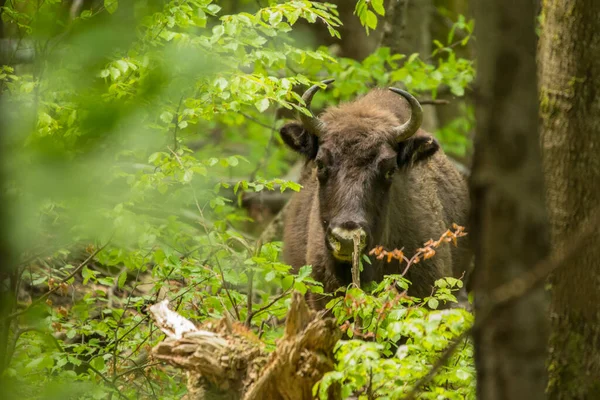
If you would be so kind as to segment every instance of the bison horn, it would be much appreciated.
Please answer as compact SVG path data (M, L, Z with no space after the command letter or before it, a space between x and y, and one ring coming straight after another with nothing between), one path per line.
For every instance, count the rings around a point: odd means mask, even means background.
M421 125L423 117L423 113L422 108L418 100L409 93L401 89L390 87L389 89L393 92L400 95L406 99L410 103L411 112L409 120L403 124L394 128L394 132L396 137L396 141L399 142L403 141L414 135Z
M322 134L324 126L323 122L313 115L310 109L310 105L312 101L312 99L316 92L320 89L319 85L312 85L302 96L302 98L305 103L307 108L311 114L311 116L307 116L305 113L300 113L300 118L306 130L318 137ZM329 79L321 82L323 84L327 85L335 81L333 79Z

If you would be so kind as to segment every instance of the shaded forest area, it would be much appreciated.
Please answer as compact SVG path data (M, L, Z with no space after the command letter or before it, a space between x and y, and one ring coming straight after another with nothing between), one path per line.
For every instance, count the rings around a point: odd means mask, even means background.
M6 399L382 399L600 399L599 290L600 238L600 131L600 3L593 0L535 0L517 3L496 0L361 0L328 2L261 0L0 0L0 386Z

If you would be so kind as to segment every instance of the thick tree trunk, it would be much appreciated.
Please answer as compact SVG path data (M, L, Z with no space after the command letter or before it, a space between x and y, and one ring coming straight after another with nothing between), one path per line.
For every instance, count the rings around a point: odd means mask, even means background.
M600 3L596 0L545 0L544 7L545 20L539 48L543 155L547 188L547 202L550 216L553 247L559 254L563 252L567 241L586 221L600 204L600 77ZM551 324L552 330L550 345L548 394L550 399L600 399L600 291L598 287L600 280L600 238L595 234L581 252L569 260L568 264L554 274L552 280Z
M499 306L486 301L485 296L502 284L509 284L535 266L548 252L547 222L544 207L542 164L539 146L534 21L534 8L532 2L521 2L517 8L514 2L502 0L478 0L475 4L477 27L477 52L479 65L476 98L477 127L473 170L471 175L472 221L471 232L476 258L475 281L476 310L480 311L492 309L490 318L474 332L478 386L478 398L489 400L502 399L543 399L546 373L545 366L547 337L546 298L541 284L519 299ZM476 318L488 314L482 311Z

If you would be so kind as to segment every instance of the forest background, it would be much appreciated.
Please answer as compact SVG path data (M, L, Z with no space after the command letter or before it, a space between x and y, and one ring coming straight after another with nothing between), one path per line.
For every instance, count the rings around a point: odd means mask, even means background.
M0 323L0 366L3 390L12 398L180 398L187 391L183 373L152 358L151 349L165 338L146 309L166 297L177 312L199 325L226 318L238 322L247 334L271 352L282 335L293 292L321 291L320 284L311 279L309 265L296 272L281 262L280 212L292 192L301 190L297 180L301 161L285 148L277 132L285 121L307 112L299 95L310 85L331 77L336 82L316 97L312 106L315 114L328 105L350 100L374 87L396 86L407 89L421 100L425 108L424 128L432 132L461 171L469 175L474 135L473 84L475 75L474 22L467 1L343 1L324 3L307 1L115 0L1 0L0 73L3 193L2 228L4 266L14 266L1 272L3 318ZM450 278L439 280L431 296L423 299L407 298L392 287L407 288L411 283L398 274L371 288L347 290L342 299L329 302L337 322L348 337L336 344L335 365L313 389L315 395L326 399L329 386L341 384L343 397L400 398L419 392L420 398L476 398L476 373L470 332L474 314L459 308L437 310L440 304L456 301L454 295L463 282ZM436 364L449 344L455 347L441 366ZM405 345L395 348L399 337L409 338Z

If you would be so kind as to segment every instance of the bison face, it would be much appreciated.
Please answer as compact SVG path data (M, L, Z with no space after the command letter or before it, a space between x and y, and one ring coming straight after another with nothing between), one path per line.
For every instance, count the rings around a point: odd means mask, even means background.
M354 236L359 238L361 251L376 244L382 212L389 204L388 195L392 185L401 183L400 175L408 172L413 166L426 160L434 154L439 148L438 142L431 136L426 134L417 134L397 144L386 129L365 130L369 124L364 124L356 131L356 126L337 131L324 132L318 137L306 130L302 124L293 122L284 126L280 132L285 143L294 150L304 155L313 169L313 176L318 182L319 211L325 234L325 244L335 259L342 262L351 261L354 248Z
M376 239L381 212L389 205L388 194L393 184L401 184L396 174L405 173L414 165L431 157L440 148L434 138L419 130L422 119L422 110L418 101L406 91L390 87L390 91L381 90L342 106L329 108L324 114L322 119L300 113L302 123L294 122L285 125L280 131L281 137L288 146L306 157L314 168L314 175L318 182L319 211L325 234L325 244L335 259L346 262L352 259L354 238L359 238L361 251ZM308 109L320 85L314 85L305 92L302 97ZM321 83L327 85L334 80L326 80Z

